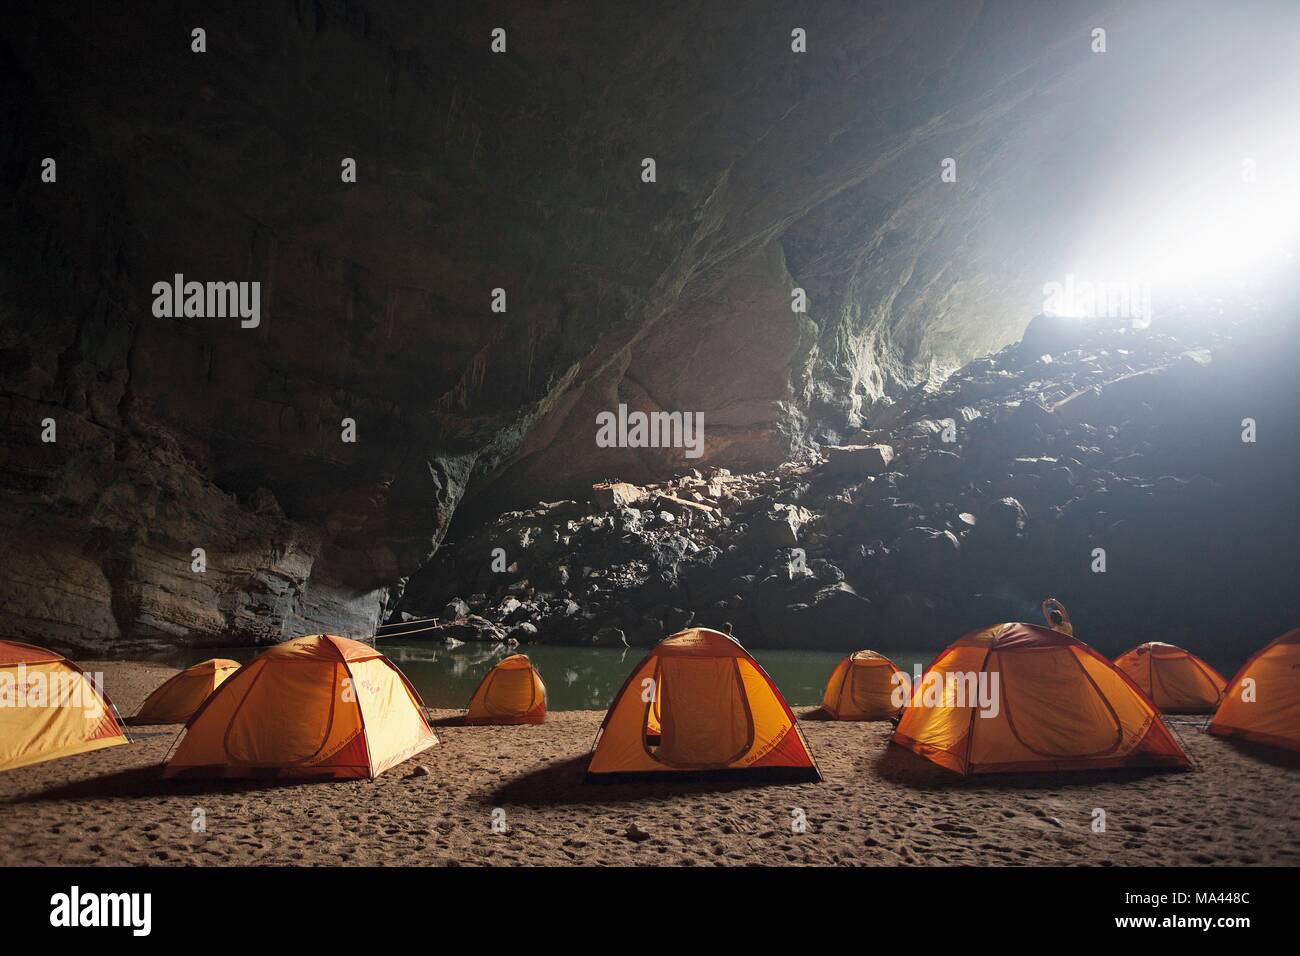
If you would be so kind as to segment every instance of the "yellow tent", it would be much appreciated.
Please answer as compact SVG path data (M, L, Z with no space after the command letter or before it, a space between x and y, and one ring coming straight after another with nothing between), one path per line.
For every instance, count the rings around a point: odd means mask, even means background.
M546 692L541 677L526 655L516 654L507 657L490 669L478 686L469 703L465 723L473 725L500 724L539 724L544 722L546 714Z
M1007 623L966 634L938 656L916 687L892 738L894 742L961 774L1139 766L1190 766L1190 761L1147 698L1130 679L1089 646L1063 631L1020 623Z
M1211 734L1240 738L1259 743L1300 751L1300 629L1296 629L1276 639L1249 659L1229 684L1221 702L1208 728Z
M0 641L0 771L128 743L115 709L106 694L75 664L60 655L42 648L15 642Z
M1115 665L1128 676L1148 695L1159 710L1165 713L1197 713L1212 712L1217 706L1227 681L1204 661L1182 648L1164 642L1148 642L1129 650L1115 660Z
M828 717L839 720L866 721L890 719L901 710L901 705L895 705L895 699L905 699L906 692L905 675L887 658L871 650L859 650L844 658L836 667L827 683L823 696L822 711Z
M423 712L421 699L399 669L373 647L340 637L319 635L289 641L265 652L241 668L210 695L186 725L184 736L166 763L164 777L254 777L335 779L372 778L438 742Z
M726 776L793 781L819 781L820 775L791 711L770 678L734 638L713 630L693 627L665 639L633 670L609 709L599 731L587 772L588 781L605 782L671 774L719 772Z
M161 724L186 722L217 687L240 668L239 662L227 659L209 659L188 668L173 676L152 692L129 722L133 724Z

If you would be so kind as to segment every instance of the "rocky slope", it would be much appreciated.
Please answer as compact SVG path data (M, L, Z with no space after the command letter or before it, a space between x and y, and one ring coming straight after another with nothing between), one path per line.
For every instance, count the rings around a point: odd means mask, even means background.
M918 388L887 407L846 446L826 446L801 461L753 474L706 467L658 484L600 483L585 500L552 502L506 514L442 550L409 590L407 616L439 616L439 625L391 623L387 633L459 639L648 644L687 624L731 625L748 645L789 647L939 647L968 629L1006 619L1040 620L1039 600L1055 595L1072 611L1077 634L1112 653L1146 640L1166 640L1204 651L1249 650L1300 620L1294 557L1300 518L1293 482L1300 456L1300 395L1293 375L1298 352L1285 324L1263 318L1239 321L1212 310L1140 331L1112 321L1036 319L1022 342L965 366L937 389ZM1256 441L1243 441L1243 419L1255 419Z
M705 412L713 464L769 467L806 445L820 427L852 427L865 400L1014 334L1017 313L996 312L991 287L1021 280L998 250L942 264L987 228L996 192L970 183L1048 112L1039 109L1086 60L1077 5L1062 2L755 5L739 18L722 5L624 6L615 18L593 3L424 5L325 3L139 5L120 17L88 3L11 5L0 38L0 235L0 515L4 634L67 647L270 641L317 629L367 634L438 544L467 493L485 508L585 485L611 467L644 481L664 472L663 458L594 450L577 424L613 402ZM255 330L216 318L157 318L151 309L153 283L179 274L201 281L260 281L263 319ZM941 188L939 162L955 156L971 174ZM809 312L791 312L790 290L807 286ZM790 50L794 27L807 30L810 54ZM507 53L491 52L491 30L507 28ZM341 182L342 158L357 160L357 182ZM342 419L357 421L357 443L340 441ZM507 290L507 312L490 310L495 288ZM656 182L642 181L643 158L657 160ZM194 548L206 550L207 572L191 571ZM41 180L43 158L57 161L57 180ZM998 273L963 292L962 275ZM194 28L206 29L206 52L192 52ZM57 442L42 441L44 420L57 422Z
M61 647L129 650L166 644L267 642L321 630L365 636L389 613L460 514L465 526L523 502L575 494L608 475L650 483L681 467L674 455L594 447L592 416L617 405L704 413L709 443L700 467L767 470L884 419L885 399L1015 338L1068 231L1062 176L1082 181L1063 132L1113 108L1123 65L1144 62L1130 22L1127 59L1091 54L1087 29L1113 5L1039 0L751 4L741 17L727 4L621 5L617 17L593 2L428 4L287 3L137 6L117 16L92 3L9 5L0 40L0 466L0 634ZM247 330L231 319L155 316L151 288L177 274L202 281L260 282L261 324ZM942 159L957 160L957 182L940 182ZM807 290L808 312L791 311L793 289ZM356 183L341 181L342 159L356 159ZM793 29L806 30L808 53L791 50ZM496 27L506 29L507 52L490 50ZM43 158L57 160L57 180L42 181ZM492 311L493 289L506 291L506 312ZM356 421L357 442L342 441L344 419ZM196 27L206 30L205 53L191 49ZM641 178L646 157L657 162L654 182Z

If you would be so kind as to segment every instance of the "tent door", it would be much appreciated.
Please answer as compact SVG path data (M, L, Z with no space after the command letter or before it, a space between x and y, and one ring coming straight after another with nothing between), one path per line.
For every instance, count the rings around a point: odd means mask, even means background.
M655 759L670 766L686 768L725 767L741 757L753 745L754 727L747 697L734 658L667 657L660 661L656 706L660 719L658 746L651 752ZM647 750L651 745L651 736L647 734Z

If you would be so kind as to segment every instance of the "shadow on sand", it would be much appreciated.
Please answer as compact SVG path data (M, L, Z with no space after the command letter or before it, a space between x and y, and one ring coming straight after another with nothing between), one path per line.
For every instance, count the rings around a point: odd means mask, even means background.
M478 795L476 799L489 806L518 805L538 807L585 804L619 804L650 800L665 800L684 795L728 793L758 788L789 786L817 786L817 784L794 784L737 779L676 779L614 783L587 783L584 778L590 754L553 762Z
M67 783L34 793L14 797L4 802L10 805L51 801L103 798L133 798L204 795L218 793L238 793L340 783L335 780L254 779L162 779L163 764L140 766L84 780Z
M1235 750L1243 756L1281 769L1300 770L1300 752L1270 745L1257 743L1238 737L1228 737L1209 734L1208 727L1211 721L1208 715L1176 715L1164 717L1165 723L1186 748L1186 735L1197 735Z
M1106 783L1123 784L1157 775L1174 775L1192 772L1181 768L1157 767L1110 768L1085 770L987 774L963 776L942 767L899 745L890 743L874 765L875 772L885 781L918 790L989 789L1055 790L1073 787L1087 787Z
M821 707L817 707L806 711L795 711L797 720L801 722L806 721L818 722L835 720Z
M1256 743L1241 739L1216 737L1225 745L1234 749L1244 756L1279 768L1293 770L1300 770L1300 752Z

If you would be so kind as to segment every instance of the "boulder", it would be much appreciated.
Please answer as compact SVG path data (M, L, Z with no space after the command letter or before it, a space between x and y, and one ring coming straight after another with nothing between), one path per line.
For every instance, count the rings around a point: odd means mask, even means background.
M1074 392L1052 406L1052 412L1062 423L1073 424L1099 420L1101 389L1097 386L1090 386Z
M798 545L800 530L814 518L813 514L808 509L792 504L776 504L756 519L753 526L753 532L763 546L779 548Z
M1022 535L1025 529L1027 517L1024 507L1015 497L1002 497L989 503L980 514L972 535L975 539L983 543L1004 544L1014 541Z
M808 601L787 605L760 617L757 622L765 643L779 647L807 647L812 646L847 650L861 646L863 635L870 632L875 622L874 610L870 602L855 591L850 585L841 582L823 587L814 592Z
M843 492L827 499L824 505L823 520L828 532L835 533L851 530L861 525L865 516L864 510L851 493Z
M506 634L506 640L522 644L534 642L537 638L538 634L538 628L533 624L529 622L520 622L512 627Z
M592 485L592 498L594 503L604 511L615 507L628 507L644 500L649 496L647 491L635 485L625 482L602 482Z
M707 504L668 494L657 494L653 502L654 507L665 509L680 515L693 515L711 514L716 510Z
M894 448L886 444L827 446L823 450L826 455L826 460L822 467L826 474L840 476L859 476L863 477L882 474L887 471L894 457Z
M900 566L906 574L915 580L928 583L936 583L953 574L960 551L960 541L951 531L918 526L907 529L898 539L895 545Z
M941 482L957 480L962 468L962 457L954 452L935 449L928 452L917 464L914 469L914 474L925 481Z
M1027 400L1007 406L1001 419L1021 429L1029 429L1036 428L1045 433L1053 433L1063 426L1061 420L1054 416L1051 410L1035 400Z
M434 639L452 639L464 642L499 642L505 640L506 633L491 622L477 615L471 614L463 620L437 626L429 635Z
M492 612L492 617L499 621L505 621L521 607L521 602L516 598L512 596L506 596L497 606Z

